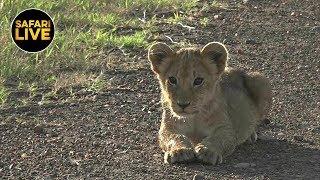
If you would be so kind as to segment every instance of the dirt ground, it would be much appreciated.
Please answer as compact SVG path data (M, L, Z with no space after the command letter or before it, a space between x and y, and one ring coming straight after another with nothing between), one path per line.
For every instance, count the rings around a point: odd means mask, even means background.
M211 41L220 41L225 43L230 52L230 66L263 72L272 82L274 96L272 108L267 122L260 127L257 144L244 144L237 148L234 154L227 158L222 165L209 166L198 163L171 165L163 165L163 155L157 144L157 133L160 121L159 89L156 79L148 67L132 70L119 69L105 72L104 78L112 84L112 88L96 93L79 90L75 95L78 100L71 102L61 99L42 105L36 103L17 108L8 107L0 109L0 179L149 179L192 179L195 174L201 174L207 179L320 179L320 75L320 1L278 0L249 0L247 4L235 8L199 11L191 17L189 26L195 27L190 30L178 24L162 26L158 39L172 44L166 35L177 41L187 41L196 45L204 45ZM133 62L143 61L147 65L146 49L133 59ZM204 28L199 22L202 17L209 17L209 24Z

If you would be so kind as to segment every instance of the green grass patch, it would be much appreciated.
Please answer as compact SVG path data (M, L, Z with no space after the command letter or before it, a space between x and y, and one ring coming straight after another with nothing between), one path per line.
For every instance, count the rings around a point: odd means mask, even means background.
M122 8L127 9L140 8L142 7L147 10L161 8L172 7L176 9L180 9L189 10L197 5L198 0L118 0L118 1L117 5Z
M116 45L117 46L129 48L136 47L146 47L147 43L145 40L146 38L146 33L143 31L138 31L131 35L127 35L119 36L108 33L103 33L99 31L99 32L96 33L96 42L102 44Z
M111 62L116 62L116 64L110 68L121 67L131 68L133 61L127 62L125 61L131 58L125 58L115 61L108 59L106 53L113 48L118 47L128 52L145 49L149 44L148 39L151 29L156 29L153 25L158 19L150 13L159 10L167 11L172 10L178 13L172 17L169 17L167 22L178 23L184 18L178 12L182 10L189 11L197 5L198 0L124 0L108 1L74 0L46 1L37 0L0 0L0 77L5 83L0 84L0 104L5 102L10 92L6 84L16 83L16 87L31 92L36 92L39 87L44 86L49 86L53 88L63 80L62 74L69 74L84 77L88 74L97 73L92 76L99 77L98 73L104 69L109 68L107 64ZM36 8L44 10L53 18L55 25L55 38L50 46L45 50L39 53L30 54L22 51L15 46L11 39L11 22L18 13L26 8ZM107 84L100 79L90 80L87 78L80 78L78 83L85 84L91 84L84 86L97 91ZM76 84L72 81L64 81L66 86ZM143 12L147 12L147 19L142 20Z
M3 86L0 85L0 107L1 105L1 104L5 103L8 97L9 93L7 89Z
M175 12L173 17L169 17L166 21L169 23L176 24L180 22L180 23L186 18L183 16L177 11L178 12Z
M215 0L211 3L211 7L218 8L227 8L228 6L228 4L227 3Z

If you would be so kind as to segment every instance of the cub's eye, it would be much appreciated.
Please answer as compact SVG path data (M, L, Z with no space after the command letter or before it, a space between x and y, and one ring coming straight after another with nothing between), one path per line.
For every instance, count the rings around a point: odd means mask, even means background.
M172 85L176 85L177 83L177 79L176 78L171 76L172 77L168 77L170 78L168 79L170 84Z
M193 86L194 85L195 86L199 86L203 84L203 80L205 79L198 77L194 80Z

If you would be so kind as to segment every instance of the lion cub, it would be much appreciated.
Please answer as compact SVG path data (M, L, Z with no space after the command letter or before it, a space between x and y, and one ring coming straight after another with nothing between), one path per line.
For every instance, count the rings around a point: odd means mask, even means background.
M234 150L236 146L248 140L252 142L256 140L257 136L255 130L257 126L266 114L271 103L271 87L269 81L263 76L258 73L247 73L242 71L229 68L227 66L228 53L226 48L223 44L216 42L211 42L201 49L195 48L187 48L174 51L164 43L157 43L151 46L148 53L148 58L151 63L152 69L156 74L160 84L162 92L162 102L163 112L161 126L159 132L159 142L161 149L165 152L164 159L165 163L188 162L197 159L204 163L215 164L221 163L223 158L231 154Z

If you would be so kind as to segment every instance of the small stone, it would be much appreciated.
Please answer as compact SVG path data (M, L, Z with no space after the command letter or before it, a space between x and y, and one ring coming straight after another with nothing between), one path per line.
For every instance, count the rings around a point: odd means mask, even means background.
M230 44L228 45L235 44L236 44L236 41L234 39L230 38L229 39L228 37L224 39L223 42L225 44Z
M258 43L255 39L251 38L249 39L248 39L244 42L247 44L258 44Z
M218 15L214 15L214 19L216 20L220 18L220 16Z
M100 142L96 141L93 141L92 144L94 147L99 147L100 146Z
M286 135L282 132L279 132L277 135L281 138L282 138Z
M319 34L320 30L320 26L314 26L314 28L313 26L311 30L315 32L318 32Z
M241 55L245 54L243 49L239 48L237 49L237 53Z
M302 136L295 135L294 138L294 140L299 141L303 141L304 140Z
M28 157L29 156L25 153L23 153L22 155L21 153L21 158L23 158L23 159Z
M74 165L79 166L80 165L80 161L82 160L72 159L74 158L69 158L69 163L70 161L71 165Z
M37 134L45 134L45 130L43 126L41 125L36 125L34 128L34 132Z
M79 105L75 103L70 103L70 107L75 107Z
M47 156L52 154L52 149L48 149L44 151L44 155Z
M204 176L200 174L196 174L195 176L194 174L193 180L203 180L206 178Z
M315 133L320 134L320 126L318 127L316 127L312 129L312 132Z

